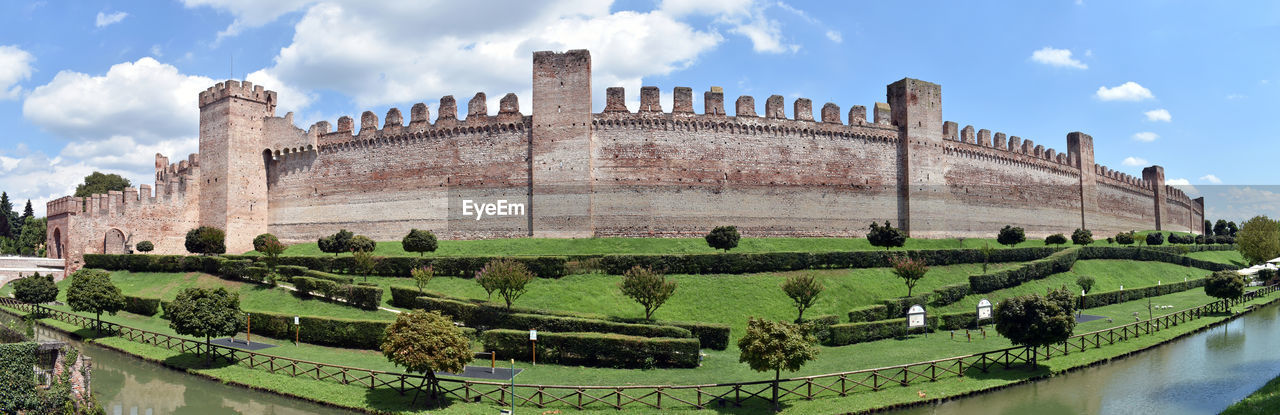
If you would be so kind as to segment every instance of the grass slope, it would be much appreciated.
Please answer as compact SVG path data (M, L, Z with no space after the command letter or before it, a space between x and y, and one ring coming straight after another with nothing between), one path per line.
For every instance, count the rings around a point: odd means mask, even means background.
M1076 282L1077 278L1082 275L1094 276L1096 283L1092 291L1099 292L1117 290L1122 286L1133 287L1155 285L1159 282L1181 282L1184 278L1189 279L1201 278L1208 275L1209 271L1166 263L1122 260L1082 260L1076 262L1070 271L1052 275L1043 279L1026 282L1018 286L990 293L969 295L960 301L940 308L937 312L954 312L975 310L980 299L987 298L997 303L1003 299L1015 296L1034 293L1042 294L1051 289L1065 287L1078 295L1080 289Z
M1251 394L1240 401L1230 406L1220 413L1222 415L1268 415L1280 413L1280 377L1273 379Z

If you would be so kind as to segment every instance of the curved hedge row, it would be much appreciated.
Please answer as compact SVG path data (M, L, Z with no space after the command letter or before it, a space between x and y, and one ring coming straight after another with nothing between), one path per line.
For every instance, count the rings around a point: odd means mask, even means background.
M974 293L985 293L1016 286L1028 281L1042 279L1052 274L1069 271L1078 258L1079 249L1070 248L1055 253L1044 258L1029 262L1018 267L987 274L969 276L970 288Z
M161 299L157 298L150 298L124 295L125 305L122 310L131 313L150 317L156 315L160 310Z
M604 273L621 274L635 266L647 267L669 274L733 274L786 271L822 268L877 268L890 266L889 258L899 255L925 259L930 266L990 262L1024 262L1046 257L1059 249L1044 247L994 249L988 258L978 249L958 249L887 251L876 250L833 252L786 252L660 255L605 255L600 260Z
M1083 297L1082 307L1086 309L1121 303L1134 300L1180 292L1205 286L1206 278L1199 278L1181 282L1132 288L1121 290L1091 293Z
M1079 259L1113 259L1162 262L1213 271L1230 270L1239 269L1235 266L1188 257L1175 252L1178 247L1153 248L1147 247L1134 247L1130 248L1112 247L1084 247L1080 249ZM1198 251L1218 251L1224 249L1201 249Z
M508 257L476 256L478 257L375 257L375 266L372 275L400 277L409 277L412 269L430 266L434 269L437 276L472 277L489 262L496 259L510 259L523 264L539 278L558 278L568 274L567 256ZM306 256L283 256L279 258L279 265L297 266L319 271L326 271L353 274L356 268L354 257ZM248 255L224 255L228 258L262 260L262 256Z
M490 329L507 329L524 330L535 329L556 332L586 332L609 333L645 337L662 337L693 338L692 332L679 327L623 323L576 317L509 312L503 307L487 304L462 300L422 296L417 298L415 309L440 312L467 326L481 330Z
M699 366L700 360L699 341L692 338L654 338L598 333L564 333L540 332L536 343L537 361L567 365L578 365L594 367L631 368L691 368ZM527 331L497 329L483 332L480 337L485 349L495 351L504 356L512 356L525 361L533 356L529 351L532 346Z

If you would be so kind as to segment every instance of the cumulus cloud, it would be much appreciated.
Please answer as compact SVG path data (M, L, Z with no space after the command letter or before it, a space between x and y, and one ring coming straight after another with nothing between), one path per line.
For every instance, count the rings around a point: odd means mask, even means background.
M1073 58L1071 50L1065 49L1056 49L1047 46L1033 52L1031 59L1035 62L1051 66L1078 69L1086 69L1089 67L1080 61Z
M72 161L59 157L51 158L43 153L29 151L20 143L17 148L8 154L0 153L0 188L5 189L13 200L15 205L22 206L28 199L32 201L34 213L38 216L44 216L47 202L55 198L72 194L76 186L88 175L96 170L112 173L125 174L130 173L96 168L83 162Z
M1109 88L1104 86L1099 88L1096 93L1096 97L1104 101L1140 101L1155 98L1150 90L1134 82L1130 81L1115 87Z
M1148 166L1149 162L1145 159L1137 157L1130 156L1125 158L1122 162L1123 165L1128 166Z
M1141 132L1133 134L1133 139L1144 142L1151 142L1156 140L1159 136L1158 134L1151 132Z
M120 22L129 15L125 12L117 12L107 13L99 12L96 17L96 27L101 28Z
M1223 182L1219 178L1212 174L1208 174L1200 177L1199 180L1212 184L1220 184Z
M1199 197L1200 193L1199 189L1192 185L1188 179L1184 178L1176 178L1172 179L1166 180L1166 185L1172 186L1181 190L1192 198Z
M102 140L117 136L131 136L140 143L151 144L180 137L191 137L196 135L198 127L198 93L215 83L211 78L182 74L173 66L145 57L133 62L127 62L114 65L103 75L93 75L71 71L60 71L49 83L33 89L23 104L23 115L27 120L58 137L70 140Z
M1203 190L1206 201L1206 218L1219 218L1241 222L1257 215L1266 215L1273 218L1280 217L1280 186L1270 185L1266 186L1206 186Z
M261 26L274 21L284 14L297 10L317 0L273 0L269 1L253 0L182 0L184 5L189 8L194 8L206 6L230 11L235 17L232 23L226 28L218 33L219 39L229 36L235 36L245 29Z
M1144 114L1148 121L1159 122L1171 122L1171 114L1165 109L1158 109L1144 112Z
M19 82L29 79L33 71L32 63L36 60L31 54L13 45L0 46L0 100L4 100L17 98L21 94L22 88Z

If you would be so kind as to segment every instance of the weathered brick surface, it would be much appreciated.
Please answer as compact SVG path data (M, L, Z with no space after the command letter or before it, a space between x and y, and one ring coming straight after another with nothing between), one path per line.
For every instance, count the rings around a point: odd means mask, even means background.
M227 229L229 252L245 251L256 234L269 231L289 242L311 241L343 228L381 240L397 240L410 228L431 229L444 238L643 236L696 236L719 224L733 224L747 236L863 236L870 222L889 221L918 237L989 237L1006 224L1024 227L1031 238L1087 227L1100 238L1131 229L1202 230L1203 202L1164 184L1162 167L1149 167L1140 179L1094 164L1092 136L1071 132L1064 152L1012 136L941 120L941 86L909 78L887 86L886 102L874 103L871 123L865 106L851 105L845 124L836 103L824 104L816 121L810 99L793 100L790 118L782 95L770 95L760 116L750 95L736 98L734 117L725 113L723 91L716 87L704 93L704 113L694 114L691 88L675 88L671 113L661 107L658 88L642 87L638 113L626 109L626 90L609 87L603 113L591 113L591 57L585 50L562 53L534 53L532 115L521 115L515 94L504 95L496 115L489 113L484 92L469 98L465 119L459 119L456 99L443 96L434 122L425 104L413 105L407 126L399 109L387 109L381 129L374 111L363 111L358 130L352 117L317 123L306 130L294 126L291 114L275 117L275 92L231 80L201 92L200 154L175 163L157 154L156 185L84 198L65 197L48 203L50 257L65 258L69 272L81 266L84 253L125 252L144 239L156 244L156 253L182 253L185 231L203 224ZM461 215L463 200L521 203L526 210L518 215L477 219Z

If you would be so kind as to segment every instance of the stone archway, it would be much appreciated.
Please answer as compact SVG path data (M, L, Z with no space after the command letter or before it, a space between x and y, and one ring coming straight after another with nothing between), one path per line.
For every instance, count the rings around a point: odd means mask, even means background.
M52 234L53 236L53 243L52 250L55 256L54 258L63 259L63 246L62 237L61 233L60 228L55 228Z
M105 254L124 254L128 253L128 249L126 245L126 240L124 234L120 230L112 228L108 230L105 235L104 241L103 252Z

